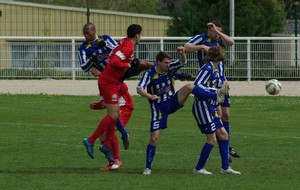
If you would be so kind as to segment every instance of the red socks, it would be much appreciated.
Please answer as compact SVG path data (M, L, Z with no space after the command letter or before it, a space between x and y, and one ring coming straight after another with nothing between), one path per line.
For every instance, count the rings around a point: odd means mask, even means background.
M90 143L94 144L94 143L98 137L99 138L101 134L103 134L106 130L106 140L103 142L106 144L105 142L107 139L111 138L114 132L114 131L116 124L117 121L114 121L111 117L111 116L107 114L100 122L98 125L98 126L93 133L88 139ZM107 148L111 148L110 144Z

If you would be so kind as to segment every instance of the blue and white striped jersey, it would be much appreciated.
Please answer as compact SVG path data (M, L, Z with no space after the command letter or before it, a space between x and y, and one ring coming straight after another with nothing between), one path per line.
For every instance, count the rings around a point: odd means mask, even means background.
M208 36L207 34L199 34L195 36L194 36L191 38L189 40L186 44L195 45L205 45L210 47L215 46L220 46L225 47L225 42L220 38L216 41L212 41ZM199 50L197 53L199 65L200 69L205 63L201 60L205 57L206 53L204 50Z
M207 125L213 123L215 114L215 108L219 105L217 101L211 99L207 100L203 100L196 97L195 98L194 103L192 108L193 114L199 126L200 125ZM213 65L211 62L204 64L201 68L194 82L194 86L195 84L201 88L206 89L212 90L210 91L216 90L216 81L218 78L218 72L216 67L215 69Z
M187 63L183 63L178 60L171 62L168 72L162 73L158 73L156 69L157 65L145 71L137 87L138 88L142 88L146 90L150 94L154 94L160 97L156 100L152 100L148 99L149 103L159 104L168 101L172 95L173 96L175 94L174 83L174 73L185 65ZM157 64L156 62L155 65Z
M205 64L200 68L200 70L194 82L194 85L201 87L199 88L207 89L211 89L211 88L215 89L216 87L216 80L217 80L219 76L218 69L214 67L212 62L209 62Z
M222 86L224 81L227 81L227 79L225 75L225 62L224 61L220 62L220 63L217 68L218 68L219 76L217 86L219 88L223 87Z
M96 40L91 43L90 43L86 41L82 43L78 50L78 56L81 68L85 71L88 71L92 65L92 64L91 60L92 56L97 56L98 60L96 64L97 64L97 66L103 69L104 69L107 63L107 59L112 50L117 46L117 42L114 39L107 35L100 35ZM103 39L106 45L105 47L99 47L99 41L102 41Z

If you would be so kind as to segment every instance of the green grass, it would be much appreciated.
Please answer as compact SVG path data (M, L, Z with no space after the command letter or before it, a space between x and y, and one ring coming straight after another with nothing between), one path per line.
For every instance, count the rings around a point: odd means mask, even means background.
M90 101L97 100L97 97L89 96L20 95L13 95L1 94L0 99L0 189L6 190L15 189L52 189L88 189L100 189L117 190L128 189L132 190L151 189L247 189L298 189L300 185L299 177L300 171L300 121L299 117L300 105L300 97L283 97L279 96L255 97L232 97L231 120L232 129L231 144L241 155L241 159L234 159L231 165L234 169L241 171L242 175L223 175L219 173L221 163L217 144L207 163L206 169L213 172L212 176L195 175L192 172L206 137L199 132L191 112L192 98L188 99L185 107L169 117L168 129L163 132L157 148L156 156L153 163L152 175L146 177L141 174L145 165L145 150L149 137L149 108L147 100L138 96L134 97L135 105L135 110L128 127L131 134L130 149L125 151L121 145L121 157L124 165L118 171L104 172L97 169L108 163L95 145L95 159L89 159L81 140L92 133L105 112L90 110L88 106Z

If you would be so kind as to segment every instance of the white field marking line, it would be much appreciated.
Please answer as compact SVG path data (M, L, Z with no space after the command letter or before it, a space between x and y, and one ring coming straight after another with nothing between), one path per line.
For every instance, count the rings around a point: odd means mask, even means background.
M233 136L231 137L238 136L242 135L243 138L247 138L247 136L254 136L264 138L268 137L269 138L277 138L282 139L289 138L296 139L300 139L300 136L290 136L274 135L270 135L251 133L246 133L232 132L234 133L230 135ZM171 127L168 127L165 132L167 136L182 136L182 133L178 134L177 132L172 132L172 129L170 130ZM199 136L203 136L204 137L203 133L202 135L198 128L194 129L189 129L179 130L182 132L187 132L193 134L196 132L200 133L199 134ZM133 126L134 130L140 131L144 131L144 129L134 128ZM148 131L146 132L149 132L149 128Z
M235 131L233 135L230 136L235 136L235 134L240 135L244 135L245 137L249 136L253 136L267 138L265 137L271 138L275 138L273 137L284 139L288 138L291 139L300 139L300 136L286 136L272 135L268 135L252 133L235 133ZM25 123L0 123L0 125L7 125L11 126L16 125L20 126L21 125L26 125L26 124L34 126L51 127L66 128L69 126L63 125L43 124ZM138 127L133 127L135 126L130 127L129 125L129 129L133 128L135 130L140 131L144 131L149 132L149 129ZM169 134L167 135L176 136L182 136L182 134L178 134L174 132L174 135L172 131L169 132L165 131ZM192 129L186 129L184 130L180 130L184 132L189 132L193 133L196 131ZM166 129L170 128L172 127L169 127ZM198 131L197 127L196 130L197 131ZM128 129L127 126L126 129ZM200 135L202 135L201 133Z
M83 149L85 150L84 145L72 145L63 143L59 143L51 142L53 143L43 142L37 142L43 144L49 144L47 145L51 144L57 146L74 147L78 148ZM143 151L129 150L131 151L123 150L120 149L120 152L124 152L132 154L143 154L144 156L145 152L143 149ZM175 153L169 152L161 152L157 151L156 155L157 154L165 156L178 156L178 154L174 152ZM181 155L181 157L189 157L191 156L198 157L200 156L196 154L198 153L196 153L192 155L188 155L184 154L187 156ZM220 158L219 156L211 156L211 154L209 158L217 159L221 159ZM100 150L99 153L101 153ZM84 152L85 154L85 151Z
M247 133L241 133L237 132L239 133L233 133L236 135L230 135L233 136L237 135L237 136L241 135L245 136L243 138L247 137L248 136L262 137L265 138L265 137L274 138L274 137L283 139L287 138L292 139L290 138L295 139L300 139L300 136L288 136L274 135L266 134L268 135L263 134Z
M49 127L54 127L63 128L67 128L67 127L66 125L62 125L46 124L41 124L25 123L0 123L0 125L5 125L12 126L16 125L20 126L20 125L24 126L29 125L34 126Z

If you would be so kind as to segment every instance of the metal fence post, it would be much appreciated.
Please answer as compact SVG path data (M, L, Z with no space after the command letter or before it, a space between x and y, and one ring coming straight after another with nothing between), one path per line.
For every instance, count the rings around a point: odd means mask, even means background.
M75 47L75 40L73 37L72 42L72 46L71 44L72 48L71 47L72 51L72 80L76 80L76 64L75 66L76 62L76 58L75 60L76 55L74 54L76 54Z
M251 43L249 38L247 41L247 80L248 82L251 81L251 52L250 54L251 50Z
M160 40L160 51L164 51L164 42L162 38Z

